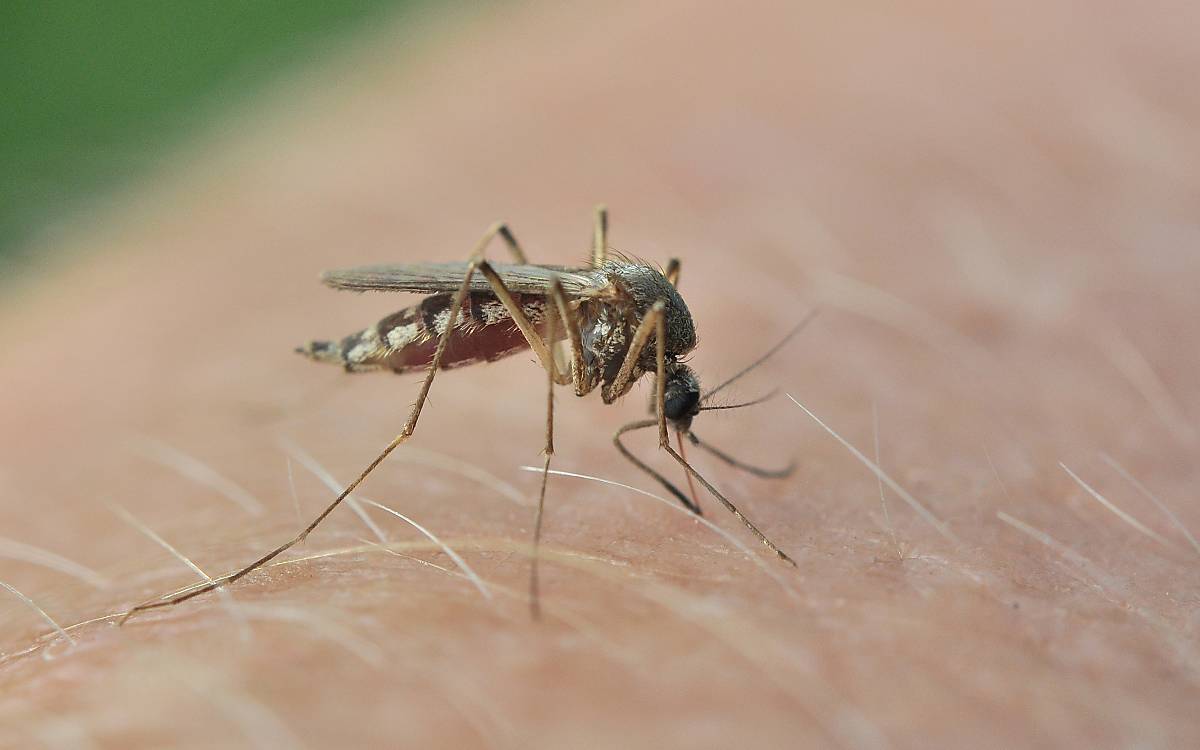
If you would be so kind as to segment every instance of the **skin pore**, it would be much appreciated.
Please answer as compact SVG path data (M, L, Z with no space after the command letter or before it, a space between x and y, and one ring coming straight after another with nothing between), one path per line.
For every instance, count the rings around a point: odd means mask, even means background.
M1082 17L1066 3L870 9L629 3L595 16L589 5L537 6L428 26L429 38L416 52L403 43L412 28L385 30L349 62L303 80L100 217L81 220L44 241L62 262L12 285L0 307L0 577L66 630L66 638L12 592L0 590L0 745L63 747L242 746L725 747L1193 746L1200 665L1197 643L1197 313L1195 93L1177 82L1199 62L1189 22L1144 8ZM688 443L688 459L798 563L777 560L700 487L704 519L630 489L563 475L550 476L541 549L542 620L530 621L527 596L533 516L544 427L546 377L529 354L438 375L416 433L363 484L358 508L343 507L283 560L219 593L114 625L126 607L233 570L295 534L399 430L420 378L346 374L295 356L293 346L357 329L415 301L411 296L330 292L315 280L322 269L371 263L462 260L491 220L508 220L533 262L580 263L590 248L590 207L608 202L612 248L657 262L683 258L680 286L700 338L688 366L711 387L752 361L816 305L823 311L784 351L718 398L732 405L780 388L782 395L753 407L700 413L693 426L707 444L759 466L799 466L785 481L748 476ZM557 391L554 468L666 494L612 449L613 431L645 415L649 378L616 406ZM628 435L629 449L684 489L687 481L647 429Z

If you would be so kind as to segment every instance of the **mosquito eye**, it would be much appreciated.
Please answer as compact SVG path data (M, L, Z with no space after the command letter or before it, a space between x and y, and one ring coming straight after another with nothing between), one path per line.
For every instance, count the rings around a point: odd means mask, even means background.
M686 390L668 394L664 404L665 417L669 420L677 421L695 415L700 396L699 391Z

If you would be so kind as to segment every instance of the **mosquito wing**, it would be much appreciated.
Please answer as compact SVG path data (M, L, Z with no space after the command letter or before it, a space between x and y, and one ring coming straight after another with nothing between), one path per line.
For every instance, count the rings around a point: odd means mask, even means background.
M367 266L329 271L322 274L322 281L333 288L357 291L402 291L428 294L455 291L460 287L469 265L464 262L451 263L422 263ZM515 293L544 294L549 291L551 278L558 277L567 296L572 298L590 296L598 291L606 282L604 274L588 269L557 266L491 264L509 290ZM487 279L477 271L471 278L470 291L492 292Z

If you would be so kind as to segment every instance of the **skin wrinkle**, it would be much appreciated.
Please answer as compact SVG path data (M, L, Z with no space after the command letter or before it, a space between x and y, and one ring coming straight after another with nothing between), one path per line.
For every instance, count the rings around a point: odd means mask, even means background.
M21 555L1 559L0 578L49 613L75 646L12 594L0 606L0 722L6 742L125 747L262 746L284 736L310 747L813 747L1200 747L1195 551L1200 319L1193 223L1200 102L1183 82L1200 66L1200 9L1139 4L1084 15L1067 2L939 5L665 3L546 4L386 25L330 70L303 77L114 202L110 213L66 223L30 252L57 260L0 296L0 526ZM687 364L710 389L751 362L815 306L823 311L789 346L716 399L733 405L774 389L795 395L836 437L787 399L696 415L703 442L755 466L795 456L797 472L783 481L752 476L688 446L703 475L800 563L785 566L703 492L705 519L752 550L754 559L684 511L591 482L554 478L546 494L540 579L542 620L529 621L527 580L539 476L523 472L544 445L546 379L532 352L439 374L414 437L370 477L361 492L436 532L496 595L487 602L432 540L377 537L341 508L302 545L229 589L254 629L246 643L212 594L114 626L125 607L190 582L181 564L135 536L105 506L118 503L215 577L237 568L300 531L277 435L306 446L335 477L354 476L401 425L420 378L318 366L291 352L305 338L360 330L420 301L408 294L346 294L319 284L322 269L402 262L461 263L490 221L508 220L531 263L579 264L591 249L590 208L603 200L613 212L606 245L658 265L682 259L681 287L699 342ZM653 487L610 446L617 427L645 417L651 377L614 405L556 390L555 464L631 486ZM630 448L676 484L685 476L646 430ZM187 450L160 468L128 450L140 435ZM304 521L326 494L300 474ZM1120 511L1116 516L1059 466L1060 460ZM221 487L262 505L261 516L244 512ZM57 569L37 563L39 549L63 555Z

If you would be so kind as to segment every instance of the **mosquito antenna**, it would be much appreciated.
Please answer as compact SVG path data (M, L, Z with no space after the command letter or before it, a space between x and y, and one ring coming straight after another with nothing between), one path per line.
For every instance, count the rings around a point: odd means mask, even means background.
M650 419L627 424L619 429L614 436L613 441L616 448L624 457L638 468L653 478L683 505L687 509L698 515L703 515L701 508L661 474L632 454L624 445L621 440L622 435L627 432L652 426L657 426L658 419Z
M718 392L725 388L759 366L776 353L807 325L818 313L821 308L814 308L773 347L752 363L731 377L702 396L701 403L705 402Z
M700 407L698 411L720 410L737 409L757 405L773 398L779 394L779 389L774 389L766 394L750 401L726 405L704 406Z
M739 460L712 445L702 442L694 432L689 431L688 436L692 443L733 467L747 472L758 477L770 479L781 479L790 476L796 468L796 462L792 461L785 467L781 469L770 469L758 467Z

